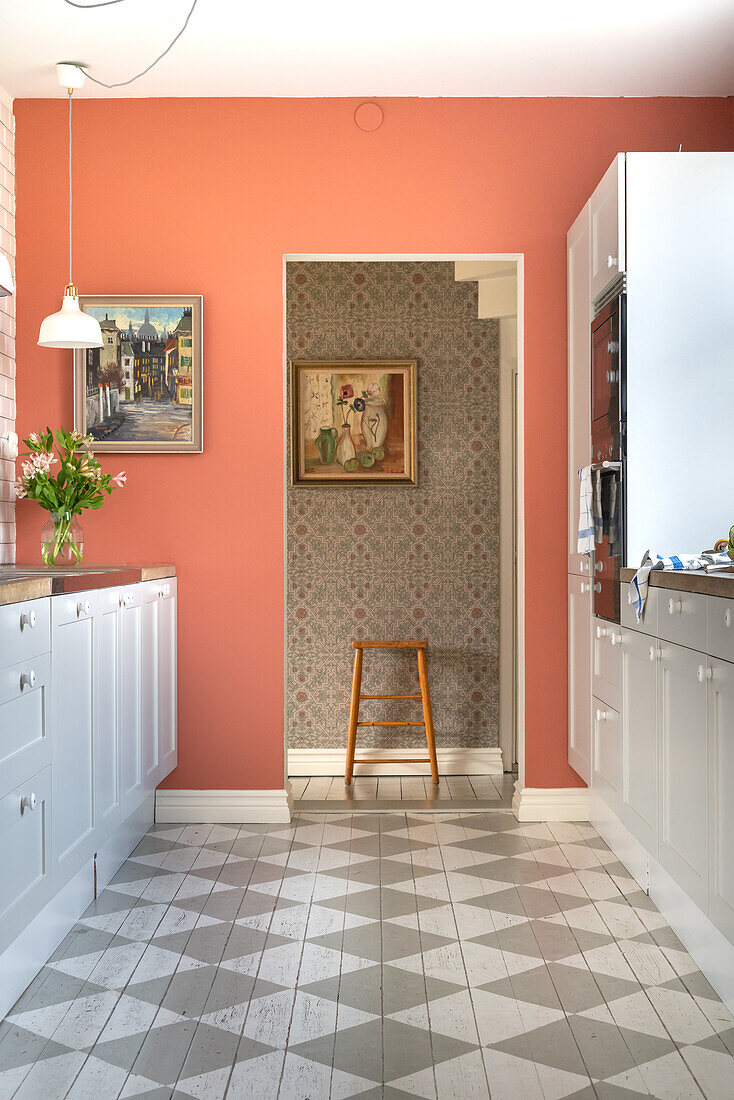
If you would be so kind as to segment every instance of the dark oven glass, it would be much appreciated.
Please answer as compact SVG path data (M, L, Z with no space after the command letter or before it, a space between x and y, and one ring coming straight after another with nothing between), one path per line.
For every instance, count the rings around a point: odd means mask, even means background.
M592 389L592 434L596 434L604 425L618 424L623 419L621 378L622 372L620 345L620 322L624 301L620 296L609 305L593 320L591 328Z
M601 470L600 477L602 528L602 537L600 542L595 541L593 606L595 615L616 622L620 622L620 571L624 557L624 483L621 466L613 466Z

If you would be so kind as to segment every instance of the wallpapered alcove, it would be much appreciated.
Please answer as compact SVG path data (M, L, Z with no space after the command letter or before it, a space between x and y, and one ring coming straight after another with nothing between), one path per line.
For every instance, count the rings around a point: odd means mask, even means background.
M498 745L499 394L498 322L477 319L477 284L455 282L452 262L306 262L287 264L287 351L289 359L418 359L418 486L289 487L287 498L287 722L291 748L337 748L345 746L354 638L428 638L431 687L438 747L493 747ZM363 691L378 693L417 691L414 652L385 651L365 656ZM420 743L423 731L391 727L359 730L359 747L405 748ZM420 718L418 702L387 701L364 704L364 718Z

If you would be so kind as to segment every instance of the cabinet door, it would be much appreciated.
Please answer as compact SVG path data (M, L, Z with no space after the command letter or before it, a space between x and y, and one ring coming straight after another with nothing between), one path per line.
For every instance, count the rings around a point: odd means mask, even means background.
M159 782L175 768L177 761L177 616L176 580L164 581L158 608L158 769L157 782Z
M711 678L708 683L709 853L709 899L708 912L711 919L730 941L734 942L734 799L731 794L734 789L734 665L724 661L710 660Z
M590 203L591 251L591 301L595 301L620 272L625 271L625 154L619 154L607 171L592 195Z
M591 294L590 289L590 224L588 203L569 231L567 237L568 379L568 574L589 575L589 557L577 554L577 538L579 514L579 470L591 462L590 359Z
M123 807L123 816L126 817L137 808L144 796L142 750L142 626L141 585L134 585L122 593L119 617L119 683L120 705L120 763Z
M94 730L94 624L89 593L72 596L57 596L52 599L52 684L50 717L52 748L52 787L54 811L53 847L56 882L66 881L92 856L94 849L94 763L95 759Z
M52 869L50 854L51 814L51 768L47 767L0 799L0 955L17 936L42 907L51 895Z
M658 644L656 639L633 630L624 630L622 641L622 779L619 806L619 816L628 829L654 857L658 857L658 765L657 742L657 686Z
M620 714L602 700L596 698L592 700L593 740L593 768L592 787L616 813L621 773L622 740Z
M569 575L568 582L568 759L570 764L586 782L590 782L591 766L591 633L592 616L590 581Z
M658 718L660 753L660 828L659 861L697 904L705 909L707 888L707 782L706 681L708 668L706 656L679 645L661 643L661 657L659 667L659 703Z
M142 649L142 714L141 741L143 780L144 787L148 791L154 790L158 782L159 768L158 724L159 677L158 657L159 643L159 600L156 586L141 584L142 610L141 641Z
M95 803L96 845L101 845L119 823L122 815L122 792L120 778L120 747L119 648L119 591L110 589L105 589L95 594L94 605L95 633Z
M619 711L621 696L621 650L622 632L617 624L596 617L593 624L592 658L593 662L593 681L592 688L594 696L613 708Z

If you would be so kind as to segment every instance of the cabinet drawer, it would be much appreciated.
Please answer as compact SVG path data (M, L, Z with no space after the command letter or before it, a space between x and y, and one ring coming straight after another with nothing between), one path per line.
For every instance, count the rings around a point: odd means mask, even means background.
M50 895L50 779L51 767L47 767L0 799L0 912L0 953L5 949L40 909Z
M619 711L606 705L602 699L594 698L592 702L593 735L594 743L594 763L592 787L599 792L610 807L615 807L621 779L621 758L622 744L621 723Z
M621 703L621 677L622 665L621 648L622 632L620 627L613 623L597 618L594 623L593 642L593 693L595 697L619 711Z
M52 623L54 627L67 625L76 621L90 618L94 611L98 596L98 592L81 592L60 595L52 597Z
M707 619L708 643L707 652L712 655L734 663L734 599L730 600L719 597L710 596L705 598L707 605Z
M648 593L645 607L641 621L637 622L635 612L630 600L629 585L623 582L621 588L621 597L620 601L622 626L655 637L658 633L658 607L660 592L657 588L648 587Z
M50 762L50 745L47 726L47 714L50 666L50 655L47 653L0 671L0 795L13 788L25 778L38 772Z
M50 602L48 598L43 598L0 606L0 669L17 663L28 658L50 651Z
M668 589L658 589L658 637L699 652L705 652L707 641L707 600L705 596Z

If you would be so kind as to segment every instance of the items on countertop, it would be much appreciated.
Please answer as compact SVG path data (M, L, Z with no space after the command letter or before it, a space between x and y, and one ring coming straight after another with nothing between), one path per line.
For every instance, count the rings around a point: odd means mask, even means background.
M706 551L698 555L686 554L663 557L659 555L651 555L649 550L644 553L640 566L629 584L630 602L634 608L637 622L640 622L644 612L648 590L650 573L655 570L680 571L702 570L708 572L734 570L734 562L726 552Z

